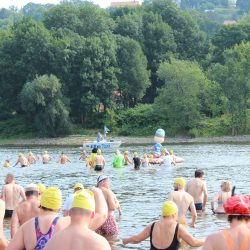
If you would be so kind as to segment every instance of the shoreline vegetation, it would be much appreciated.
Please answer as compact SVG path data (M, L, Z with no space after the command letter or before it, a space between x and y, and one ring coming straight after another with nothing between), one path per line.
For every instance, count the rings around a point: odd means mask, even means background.
M57 138L44 138L22 139L0 139L0 147L30 147L32 146L51 147L55 146L60 147L74 147L76 146L81 147L83 142L86 140L94 140L94 137L79 135L70 135L72 136ZM247 144L250 143L250 135L243 135L241 136L231 136L209 137L199 137L195 138L185 137L171 137L166 139L164 144L167 145L190 144L203 144L230 143L234 143L238 144L245 143ZM135 145L147 145L153 143L153 137L117 137L113 138L122 141L122 146Z

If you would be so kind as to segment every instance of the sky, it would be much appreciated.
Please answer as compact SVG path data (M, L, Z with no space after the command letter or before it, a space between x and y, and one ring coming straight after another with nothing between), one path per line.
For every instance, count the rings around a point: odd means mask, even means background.
M19 8L23 7L25 5L30 2L37 3L45 4L48 3L56 4L60 2L60 0L0 0L0 8L7 8L12 5L17 6ZM124 0L92 0L94 3L99 5L104 8L110 6L110 2L113 1L126 1Z

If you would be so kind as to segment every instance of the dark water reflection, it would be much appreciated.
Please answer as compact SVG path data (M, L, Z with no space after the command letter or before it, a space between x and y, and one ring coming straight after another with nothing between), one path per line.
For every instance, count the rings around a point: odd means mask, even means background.
M105 153L107 164L105 173L111 176L112 180L112 187L121 203L123 211L123 216L119 222L121 232L114 249L149 249L149 240L137 245L129 245L125 247L121 243L120 238L137 233L153 220L157 219L161 211L161 206L172 189L172 185L174 177L183 177L187 180L193 177L195 169L202 168L205 172L205 178L209 192L209 203L206 215L199 216L195 230L189 228L190 232L197 237L203 238L212 232L219 230L228 226L225 218L212 215L210 209L210 203L212 195L219 190L221 180L226 179L230 180L237 188L235 193L250 193L250 186L248 182L250 176L249 169L249 159L250 149L249 145L225 144L211 144L203 145L177 145L172 147L176 154L184 158L186 163L178 165L176 168L169 169L158 167L134 171L132 166L124 169L114 169L110 166L115 153ZM41 162L29 168L22 169L17 167L8 169L1 168L0 177L0 183L4 183L4 176L10 172L15 174L17 182L24 186L32 182L35 183L42 182L47 186L55 185L61 187L64 199L71 191L72 185L77 182L82 182L87 189L95 185L98 174L87 169L84 163L78 160L80 151L78 148L46 148L53 158L52 164L42 166ZM11 164L13 165L19 152L28 153L28 149L14 148L0 148L0 160L2 163L6 156L11 156ZM62 150L70 157L72 163L62 166L56 163ZM122 151L127 150L131 152L137 151L141 155L150 150L150 146L143 146L139 147L125 147L121 148ZM32 148L33 153L41 155L45 148ZM5 232L6 236L9 237L9 231L6 227ZM188 215L188 222L192 221L190 215Z

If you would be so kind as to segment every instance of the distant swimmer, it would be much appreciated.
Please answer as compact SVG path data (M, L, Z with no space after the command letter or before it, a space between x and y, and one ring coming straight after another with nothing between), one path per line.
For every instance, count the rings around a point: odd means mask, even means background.
M126 165L126 166L130 164L132 164L132 162L129 158L129 153L130 152L126 151L124 153L124 163L125 161L124 165Z
M165 249L178 250L180 246L180 241L182 240L192 247L199 247L203 245L204 241L196 238L191 235L183 225L176 223L177 219L178 209L176 205L173 201L166 201L162 207L162 215L159 220L146 226L144 230L140 233L131 237L123 239L123 244L127 244L129 243L136 244L141 242L145 240L150 237L150 249L152 250Z
M86 161L86 160L88 157L88 156L85 150L83 150L79 159L79 160Z
M71 221L69 226L63 230L59 232L49 241L44 250L53 250L57 249L70 250L77 250L81 249L92 250L111 250L110 246L107 240L93 231L89 229L90 224L94 217L95 208L95 204L94 195L86 197L85 194L80 192L80 193L75 195L72 203L72 207L70 211L70 215Z
M197 211L205 211L208 196L206 184L203 180L204 172L201 170L196 170L195 173L195 178L188 182L186 186L186 191L194 198L195 206Z
M23 187L15 183L14 176L15 175L9 174L8 174L5 179L5 185L3 186L2 193L2 198L5 202L5 218L11 218L14 210L19 204L20 200L26 200L26 199Z
M59 161L57 161L61 164L66 164L67 162L71 163L71 162L67 155L66 155L62 152L59 158Z
M68 196L67 196L62 208L63 214L63 216L68 216L69 214L69 212L72 207L72 203L74 198L77 193L81 192L84 188L84 186L80 183L76 183L73 188L73 193Z
M27 158L21 153L19 153L17 162L15 163L14 167L19 164L22 166L20 167L28 167L30 165Z
M8 168L10 167L10 161L7 159L6 159L3 164L3 167Z
M36 158L32 152L31 150L28 155L28 158L27 158L30 165L33 164L37 163L36 162Z
M141 159L142 167L149 167L150 166L149 159L146 153L145 155L144 153L143 157L142 161Z
M25 189L26 201L24 201L18 205L18 206L14 211L11 220L11 237L13 238L19 227L20 226L30 219L34 217L39 215L40 211L40 202L38 198L38 189L37 185L33 184L29 184Z
M168 149L164 149L162 153L162 158L161 156L162 161L160 165L160 166L163 165L165 167L171 167L173 163L169 153L167 150Z
M94 158L93 161L95 167L94 170L97 171L102 171L104 169L105 165L105 158L104 158L100 149L99 150L98 148L97 153Z
M139 157L137 152L135 152L134 155L133 160L134 164L134 168L135 170L139 170L141 165L141 161L140 157Z
M87 166L91 167L89 168L94 168L95 167L94 163L94 159L97 154L97 150L99 150L97 148L93 148L91 153L87 161Z
M106 175L100 175L97 180L97 187L101 189L102 191L108 207L108 217L104 224L95 232L99 233L101 235L114 236L118 235L119 231L119 229L114 216L114 211L116 210L120 211L119 212L120 217L122 214L120 204L115 195L110 188L110 180L108 176Z
M51 160L51 158L47 151L44 151L43 155L42 156L42 160L43 164L48 164Z
M222 181L221 186L221 191L218 192L213 198L211 204L211 208L213 213L218 214L223 214L225 213L223 205L225 204L228 199L229 198L230 198L232 194L231 189L231 183L228 181ZM217 207L215 210L215 203L217 203Z
M249 195L237 195L228 199L224 205L224 209L228 216L228 220L230 224L230 228L221 231L216 233L214 233L207 237L203 249L204 250L250 250L250 231L249 227L250 217L250 204Z
M118 149L117 151L116 149L116 155L113 161L113 167L116 168L122 168L124 167L125 161L123 156Z
M190 225L190 227L195 227L195 223L197 215L194 203L194 199L193 198L189 193L185 192L184 188L186 184L185 180L182 178L176 178L174 182L174 191L170 193L169 198L169 200L174 201L178 208L178 222L184 226L186 227L186 214L189 208L190 208L192 216L192 221Z

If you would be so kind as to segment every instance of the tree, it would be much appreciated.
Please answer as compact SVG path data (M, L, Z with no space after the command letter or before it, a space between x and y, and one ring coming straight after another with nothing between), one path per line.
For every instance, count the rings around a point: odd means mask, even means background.
M159 78L163 80L165 84L163 86L159 91L159 95L154 102L155 110L162 118L165 122L166 126L175 133L180 132L186 132L195 127L200 119L200 109L201 109L199 97L200 91L200 86L207 80L204 74L197 63L191 63L191 62L172 59L170 63L162 63L159 68L158 73Z
M248 0L237 0L236 6L241 10L244 12L248 12L250 9L250 1Z
M118 83L119 89L122 95L124 107L132 107L136 105L138 101L140 101L145 94L146 90L150 83L149 76L149 72L147 69L147 60L138 42L130 38L126 38L118 35L117 40L117 61L119 69L118 77Z
M67 106L66 106L64 98L61 92L61 85L58 79L53 75L45 75L41 76L37 76L32 82L27 82L24 86L21 93L21 98L22 108L28 115L31 120L34 120L35 125L40 134L44 136L49 136L54 137L60 135L64 135L68 132L69 126L69 118L68 120L69 112Z
M225 51L224 55L225 59L225 65L215 64L211 69L210 73L210 77L220 83L224 93L228 99L228 111L231 116L231 121L232 135L240 134L246 132L246 118L247 100L249 97L250 82L249 80L250 73L250 43L248 43L237 45L233 48Z

